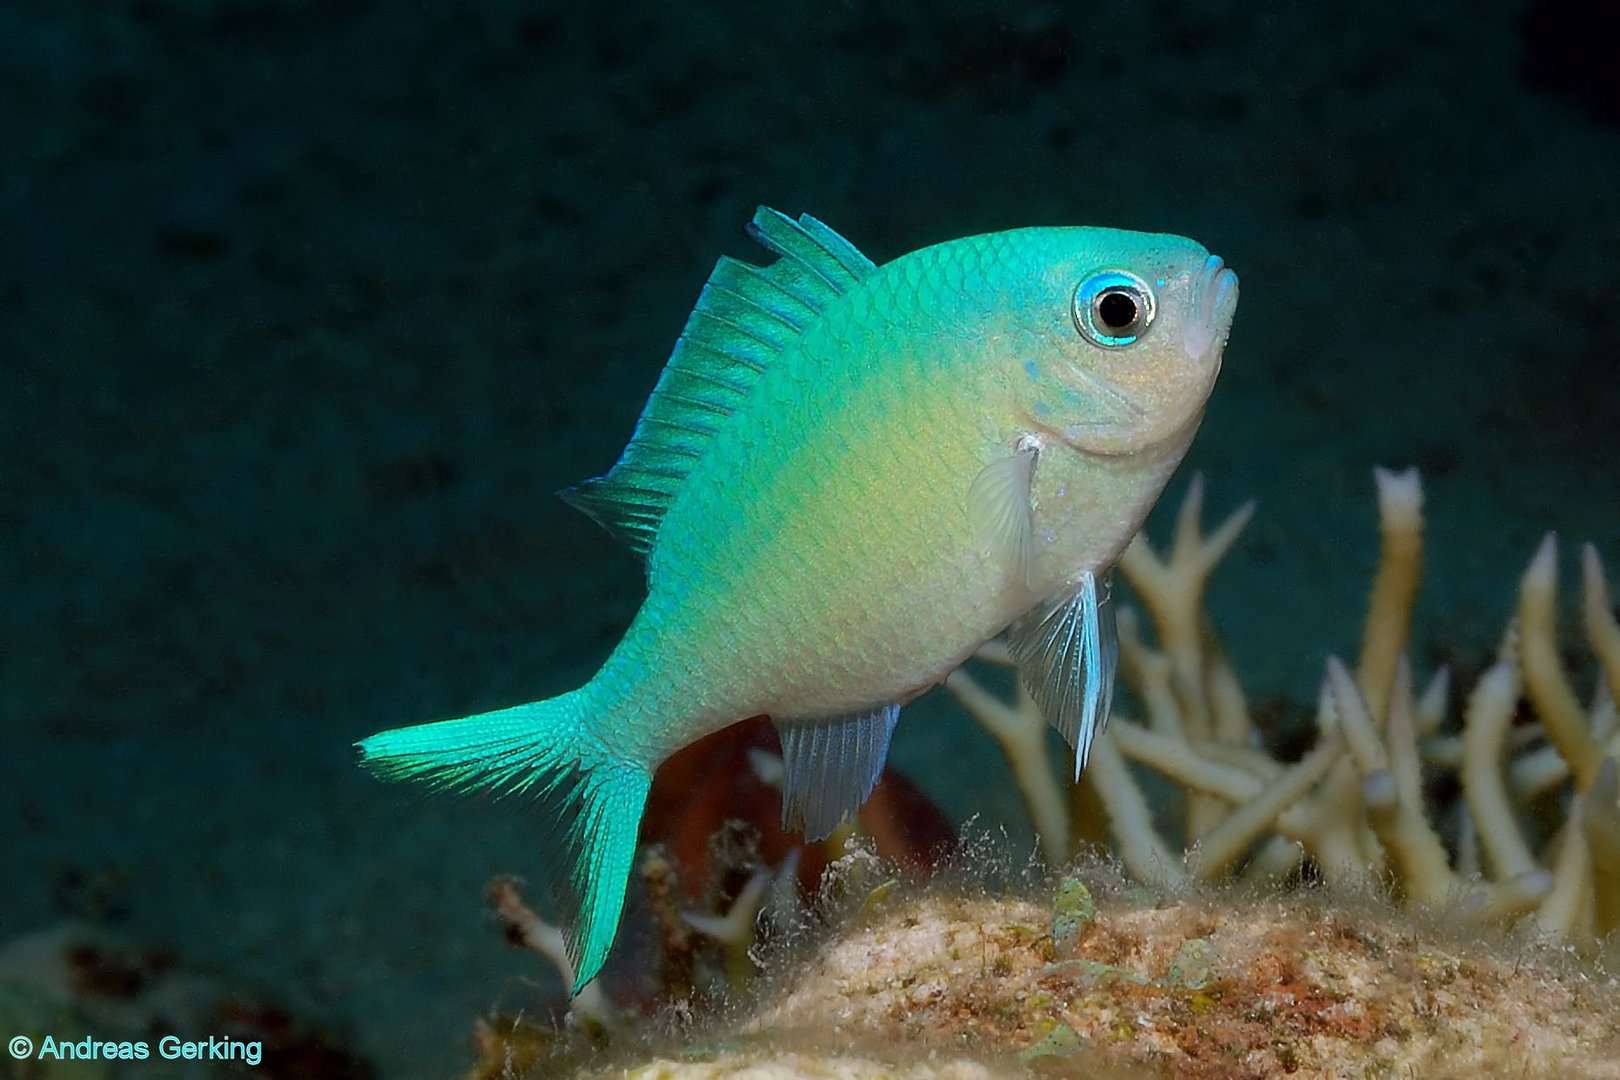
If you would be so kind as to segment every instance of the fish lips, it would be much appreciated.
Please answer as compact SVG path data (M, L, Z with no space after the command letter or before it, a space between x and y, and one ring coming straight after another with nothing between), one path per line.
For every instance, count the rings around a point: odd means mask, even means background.
M1229 333L1238 297L1238 277L1219 256L1210 255L1198 272L1193 284L1190 313L1183 327L1183 349L1190 360L1219 362L1219 352L1224 345Z

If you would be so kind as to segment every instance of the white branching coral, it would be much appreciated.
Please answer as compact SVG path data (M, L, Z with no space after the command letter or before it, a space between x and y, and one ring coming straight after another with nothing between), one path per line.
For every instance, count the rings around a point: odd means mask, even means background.
M1316 710L1316 745L1297 762L1283 763L1264 750L1242 687L1202 606L1206 584L1254 511L1248 502L1207 535L1200 528L1204 486L1196 477L1180 509L1171 546L1162 556L1141 536L1125 553L1119 568L1150 618L1157 643L1149 645L1132 609L1118 612L1122 682L1131 689L1141 716L1115 715L1095 746L1085 779L1066 793L1047 754L1049 742L1039 710L1021 686L1012 700L996 695L966 668L951 676L946 686L1003 747L1025 796L1045 856L1054 866L1069 860L1101 812L1124 867L1144 883L1170 887L1238 875L1261 879L1292 875L1307 857L1324 881L1357 889L1386 891L1411 908L1451 905L1471 919L1500 923L1531 917L1541 929L1586 948L1620 928L1620 716L1620 633L1597 551L1583 547L1583 630L1601 675L1585 706L1560 658L1556 621L1556 540L1549 533L1521 578L1517 608L1493 665L1480 677L1467 700L1458 734L1443 732L1452 688L1444 667L1418 692L1406 654L1423 553L1422 491L1418 473L1375 470L1383 539L1357 666L1329 657ZM1186 792L1180 838L1158 830L1137 767L1155 772ZM1425 803L1425 782L1454 772L1463 792L1451 848L1444 842ZM1561 823L1544 835L1530 826L1533 810L1562 807ZM992 642L978 656L993 664L1010 664L1005 647ZM1527 705L1536 722L1519 722Z

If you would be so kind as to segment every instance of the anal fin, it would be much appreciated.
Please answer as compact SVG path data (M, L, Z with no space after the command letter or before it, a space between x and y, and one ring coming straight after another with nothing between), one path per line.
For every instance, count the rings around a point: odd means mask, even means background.
M1012 625L1007 644L1018 666L1022 682L1047 720L1076 752L1075 779L1079 778L1094 739L1105 727L1111 705L1118 654L1118 642L1113 608L1094 574L1087 570L1075 590L1040 606Z
M818 721L778 722L785 769L783 822L787 829L801 823L807 840L814 842L825 838L866 801L881 774L901 707L896 703L853 715Z

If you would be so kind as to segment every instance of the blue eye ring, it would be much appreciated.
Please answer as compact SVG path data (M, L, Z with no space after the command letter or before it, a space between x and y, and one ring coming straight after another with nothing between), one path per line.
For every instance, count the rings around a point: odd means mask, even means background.
M1122 348L1137 342L1150 327L1156 312L1155 294L1145 281L1133 274L1119 270L1104 270L1088 275L1075 290L1071 312L1076 328L1090 341L1105 348Z

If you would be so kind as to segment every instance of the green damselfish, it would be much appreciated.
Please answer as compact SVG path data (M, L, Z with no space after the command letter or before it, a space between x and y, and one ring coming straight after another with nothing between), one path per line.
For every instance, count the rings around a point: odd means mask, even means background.
M1076 752L1076 776L1110 706L1117 648L1106 575L1149 511L1192 440L1220 366L1238 294L1236 275L1197 243L1177 236L1083 227L1020 228L936 244L878 266L820 220L759 208L748 233L777 257L765 267L723 256L711 273L617 465L561 494L645 559L649 595L616 648L585 687L548 700L376 734L358 744L365 766L386 777L423 779L447 788L535 793L555 825L559 902L578 989L599 973L615 937L653 770L676 749L747 717L768 714L782 736L785 820L820 840L863 803L880 775L901 705L940 682L986 641L1004 632L1025 686Z

